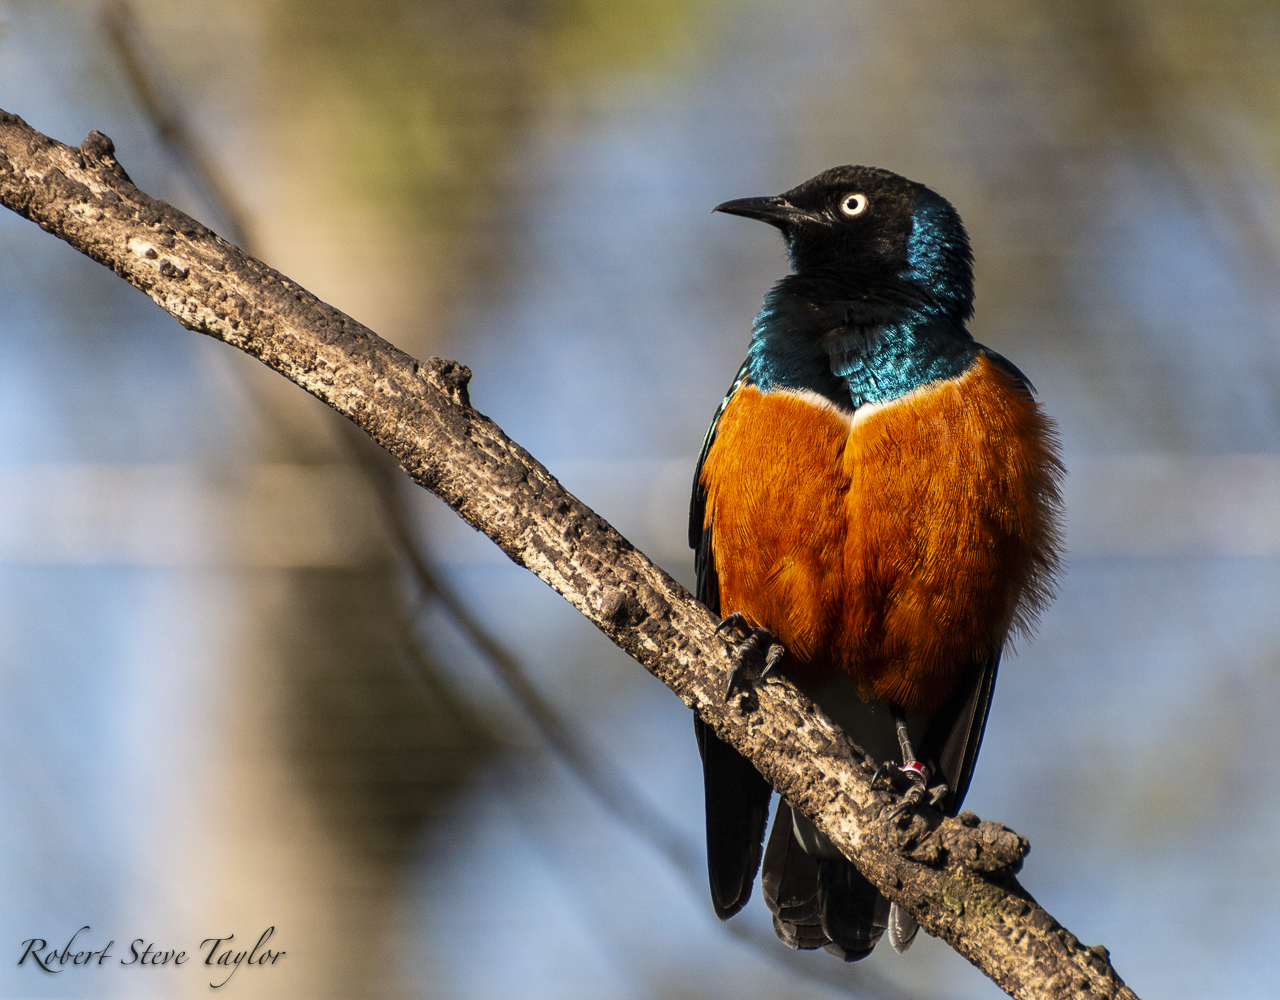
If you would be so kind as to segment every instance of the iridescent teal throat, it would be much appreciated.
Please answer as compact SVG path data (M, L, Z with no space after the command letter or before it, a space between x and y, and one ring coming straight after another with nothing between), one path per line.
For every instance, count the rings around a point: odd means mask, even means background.
M941 332L937 324L905 323L847 331L830 343L829 363L833 375L844 379L854 409L865 402L882 402L896 398L930 382L958 377L971 365L978 350L972 340L962 340L950 332Z
M834 326L827 332L813 326L797 331L797 312L781 297L771 296L757 318L747 358L747 377L765 391L775 388L808 389L819 393L846 409L854 409L866 402L884 402L903 395L930 382L957 377L970 367L979 349L962 329L943 316L915 313L900 321L861 326Z

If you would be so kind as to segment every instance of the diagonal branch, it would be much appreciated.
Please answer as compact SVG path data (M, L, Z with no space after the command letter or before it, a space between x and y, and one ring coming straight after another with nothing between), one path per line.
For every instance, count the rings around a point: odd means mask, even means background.
M414 625L428 603L436 605L470 642L547 743L555 756L614 819L646 842L676 870L687 889L700 899L706 893L701 857L652 805L644 800L621 770L587 746L531 681L517 656L502 646L432 567L422 538L412 530L398 474L383 451L353 423L341 422L348 456L377 497L389 539L420 592L414 609L392 612L400 642L417 678L445 706L476 746L493 740L482 722L439 675ZM251 222L232 188L161 79L139 31L129 0L102 0L102 21L140 107L171 156L195 183L217 217L225 220L226 239L252 255ZM911 999L868 967L859 968L854 976L833 963L813 962L807 955L780 948L774 935L738 920L721 926L726 932L754 948L760 955L796 975L862 996Z
M732 666L710 612L595 513L566 491L545 468L469 404L466 367L436 358L422 364L169 205L138 191L117 161L111 140L93 131L78 150L49 139L0 110L0 201L133 283L189 329L215 337L252 355L355 422L396 458L415 481L439 496L470 524L490 537L511 559L535 573L668 687L756 766L790 803L812 818L879 888L1013 995L1021 998L1134 997L1112 968L1105 947L1086 947L1035 903L1014 877L1028 844L999 823L981 822L970 813L948 820L928 810L891 822L884 818L897 796L871 786L872 764L787 680L773 677L727 702L722 696Z

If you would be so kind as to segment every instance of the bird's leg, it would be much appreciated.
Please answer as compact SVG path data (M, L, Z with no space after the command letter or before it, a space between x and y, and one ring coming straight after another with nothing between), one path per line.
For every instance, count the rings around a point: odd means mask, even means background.
M906 723L905 711L894 705L890 710L895 723L896 732L903 759L901 769L910 779L911 783L902 800L887 816L891 820L916 807L928 795L928 800L931 806L935 806L947 795L948 787L943 783L931 790L928 788L929 770L925 764L917 759L911 742Z
M927 785L928 775L928 768L916 758L911 742L905 719L905 712L900 708L893 706L891 710L903 759L902 770L911 772L914 778Z
M724 693L724 700L728 699L743 680L757 680L768 675L782 659L786 651L771 630L761 627L754 627L741 612L734 612L722 619L717 627L716 633L729 629L743 633L745 637L732 655L733 669ZM764 650L764 668L758 668L756 663Z

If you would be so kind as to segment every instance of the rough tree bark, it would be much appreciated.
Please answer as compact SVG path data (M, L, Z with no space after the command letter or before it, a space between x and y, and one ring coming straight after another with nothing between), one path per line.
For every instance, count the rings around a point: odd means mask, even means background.
M177 210L138 191L116 159L110 139L94 131L77 150L50 139L0 110L0 201L144 291L184 326L244 350L352 420L392 454L415 481L437 495L514 560L544 580L752 761L787 801L813 819L885 895L903 906L1013 996L1021 998L1135 997L1112 968L1106 948L1085 946L1033 900L1014 878L1029 845L1008 827L967 814L947 819L928 809L890 821L884 817L899 798L893 790L872 786L873 765L820 711L783 678L771 678L726 700L723 695L731 668L728 649L707 609L563 487L547 470L468 403L469 369L437 358L422 364Z

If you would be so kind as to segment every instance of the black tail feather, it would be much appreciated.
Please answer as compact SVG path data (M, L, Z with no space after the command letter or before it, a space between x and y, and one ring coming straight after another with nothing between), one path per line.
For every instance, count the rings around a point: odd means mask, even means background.
M713 904L716 915L724 921L735 914L748 902L760 863L772 789L751 763L728 744L720 740L708 726L695 716L695 728L703 763L705 791L708 869Z
M819 926L818 861L804 852L792 834L790 807L784 800L780 800L765 855L762 879L762 891L768 907L777 919L789 924Z
M847 961L854 961L869 955L887 927L890 903L846 858L822 859L819 863L818 896L822 927L834 946L827 948Z
M847 961L855 961L869 955L888 924L889 903L848 860L840 856L814 858L805 852L795 837L791 807L780 800L764 859L762 887L779 938L791 948L814 949L821 947Z

